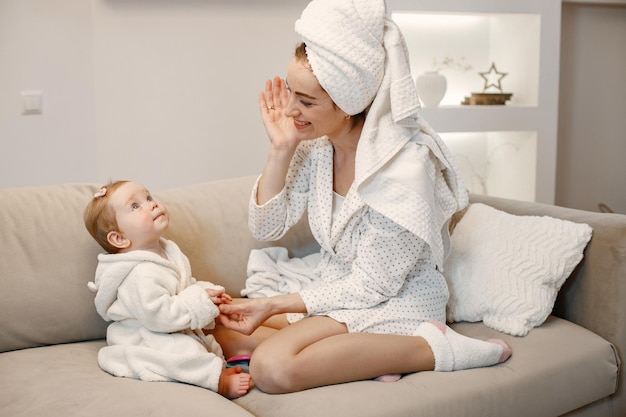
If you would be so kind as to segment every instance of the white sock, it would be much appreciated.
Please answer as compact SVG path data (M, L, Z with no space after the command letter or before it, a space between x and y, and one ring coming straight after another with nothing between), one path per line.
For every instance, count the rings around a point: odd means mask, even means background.
M503 362L511 356L511 350L502 340L496 339L484 341L461 335L442 323L432 321L422 323L418 328L415 335L424 338L429 345L435 358L435 371L450 371L490 366Z

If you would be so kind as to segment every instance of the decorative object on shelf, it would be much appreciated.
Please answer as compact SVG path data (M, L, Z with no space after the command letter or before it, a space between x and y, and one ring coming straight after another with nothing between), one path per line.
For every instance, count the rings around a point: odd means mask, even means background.
M419 97L422 103L426 107L437 107L445 95L447 88L447 78L439 72L445 69L453 69L463 71L471 70L471 66L465 62L465 56L457 60L448 56L440 60L433 58L433 63L432 70L426 72L418 76L415 81Z
M503 105L512 97L512 93L472 93L470 97L466 97L460 104L467 105Z
M496 68L495 63L492 62L492 64L489 70L485 72L479 72L479 75L485 80L485 84L483 89L483 93L484 92L491 87L497 88L500 92L503 92L501 85L501 80L509 73L505 73L499 72ZM497 85L492 80L494 77L497 78Z
M447 88L447 80L445 76L436 71L428 71L416 77L416 85L419 97L422 103L426 107L437 107L445 95Z
M482 93L472 93L470 97L465 97L464 101L460 104L467 105L504 105L512 97L513 93L504 93L501 85L501 81L508 73L499 72L496 68L495 63L492 62L492 64L489 70L484 72L479 72L479 74L485 81L484 87ZM500 91L499 93L489 93L485 91L492 87Z

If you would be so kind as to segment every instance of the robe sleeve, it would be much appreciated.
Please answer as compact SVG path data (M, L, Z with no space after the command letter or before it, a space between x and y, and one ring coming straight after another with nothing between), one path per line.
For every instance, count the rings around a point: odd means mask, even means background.
M256 181L251 194L249 205L249 227L253 235L257 240L266 241L272 241L280 239L302 216L306 210L307 206L309 190L309 181L311 173L311 160L310 156L311 148L309 144L303 142L297 149L291 162L286 179L285 186L280 193L263 205L256 204L256 198L260 177Z
M137 265L118 290L118 297L134 317L145 327L151 331L169 333L187 329L201 329L211 324L219 314L219 309L209 298L203 286L195 284L190 285L177 293L178 280L172 273L164 273L163 269L153 264L147 263Z

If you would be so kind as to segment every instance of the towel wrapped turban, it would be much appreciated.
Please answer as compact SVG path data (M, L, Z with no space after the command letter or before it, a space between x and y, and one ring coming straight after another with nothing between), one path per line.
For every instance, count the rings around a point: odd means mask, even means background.
M378 91L384 76L386 52L383 44L386 10L384 0L314 0L305 9L295 25L295 30L305 44L307 56L312 69L320 84L339 108L351 116L360 113L371 104Z

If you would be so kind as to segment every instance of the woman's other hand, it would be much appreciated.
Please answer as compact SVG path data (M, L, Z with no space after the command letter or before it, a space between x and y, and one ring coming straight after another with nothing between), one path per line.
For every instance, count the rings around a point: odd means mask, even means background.
M242 299L230 304L222 304L219 306L221 314L219 319L223 325L228 328L246 335L250 335L266 320L273 315L267 305L266 299Z
M306 307L302 299L298 293L281 295L266 298L248 299L235 299L233 303L219 305L220 313L220 322L226 327L232 330L248 335L252 334L255 330L273 316L277 314L286 313L306 313Z

